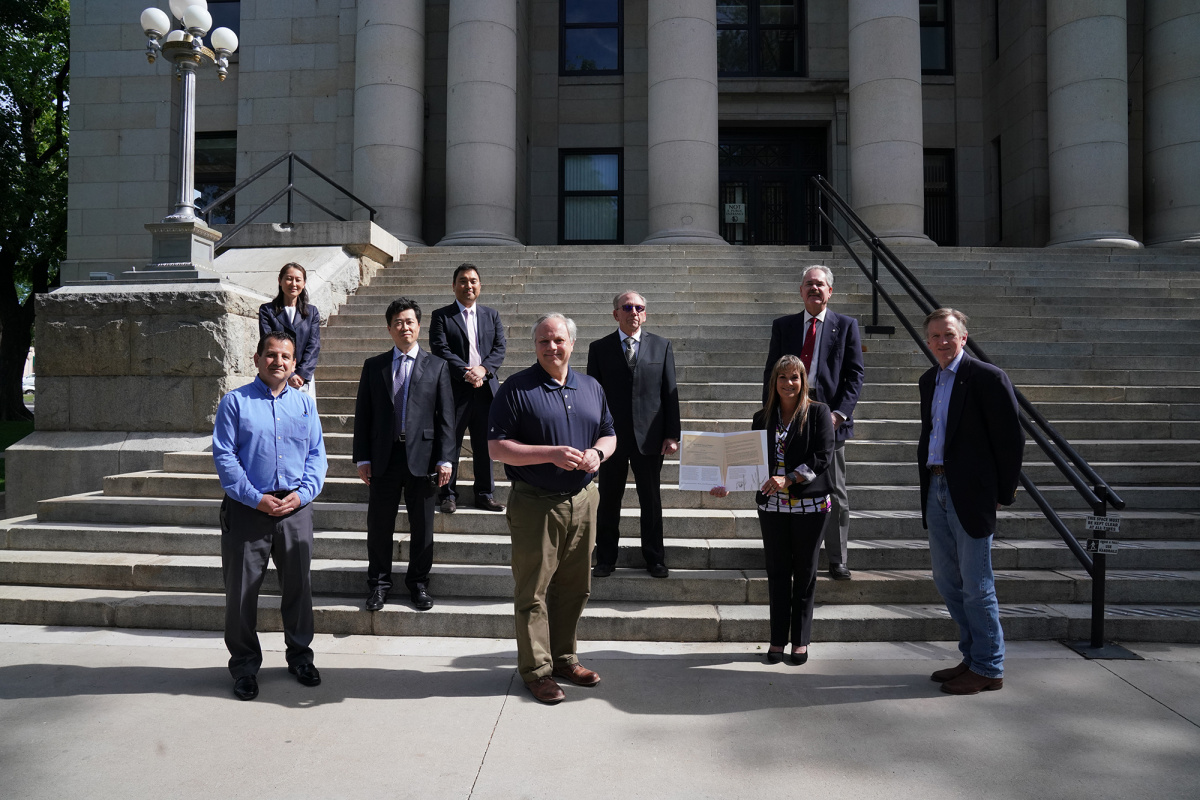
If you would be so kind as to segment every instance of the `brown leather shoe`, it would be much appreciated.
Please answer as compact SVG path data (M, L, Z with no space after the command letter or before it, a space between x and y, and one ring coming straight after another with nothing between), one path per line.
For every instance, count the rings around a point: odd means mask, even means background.
M597 673L584 667L578 663L567 665L562 665L555 663L552 675L565 679L578 686L591 687L599 683L601 679Z
M986 678L969 669L958 677L943 683L941 687L943 692L956 695L970 695L977 694L983 691L995 691L1003 688L1003 678Z
M565 695L561 688L551 677L547 676L528 683L527 686L534 697L539 701L545 704L556 704L560 702L564 699Z
M933 682L944 683L958 677L970 669L965 661L953 667L939 670L934 672L930 677Z

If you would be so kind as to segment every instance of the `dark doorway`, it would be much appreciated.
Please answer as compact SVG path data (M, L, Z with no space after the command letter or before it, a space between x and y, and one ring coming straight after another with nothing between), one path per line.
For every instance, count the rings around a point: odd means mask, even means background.
M808 201L808 181L811 176L826 173L826 128L799 128L795 129L721 129L719 138L720 232L725 240L734 245L799 245L810 244L812 226Z

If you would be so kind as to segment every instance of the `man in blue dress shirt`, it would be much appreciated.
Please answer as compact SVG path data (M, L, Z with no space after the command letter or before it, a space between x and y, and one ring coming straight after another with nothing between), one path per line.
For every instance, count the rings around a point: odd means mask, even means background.
M261 338L254 359L259 374L252 382L225 395L219 404L213 434L213 457L225 495L220 508L222 567L226 592L225 641L230 654L229 669L235 681L234 693L240 700L251 700L258 695L257 673L263 661L256 629L259 592L270 557L275 562L282 596L281 608L288 668L301 684L314 687L321 681L310 646L314 633L310 570L313 542L312 501L323 488L327 463L321 427L313 399L286 384L295 367L295 340L288 331L272 331Z

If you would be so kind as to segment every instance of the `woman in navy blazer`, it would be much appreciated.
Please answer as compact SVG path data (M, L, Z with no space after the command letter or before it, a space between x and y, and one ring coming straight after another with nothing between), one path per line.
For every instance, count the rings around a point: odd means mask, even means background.
M768 664L783 661L785 644L791 639L791 664L799 666L808 660L818 560L826 516L831 509L830 484L827 473L834 453L834 432L828 406L809 399L808 375L799 357L786 355L777 360L771 372L766 406L753 416L752 430L767 430L769 476L756 495L768 582L770 621L770 644L767 655ZM718 498L729 493L721 486L709 492Z
M278 278L279 290L274 300L259 307L260 337L276 329L290 332L296 340L295 371L288 379L288 385L308 394L316 399L313 377L320 350L320 315L318 309L310 304L306 288L306 269L298 263L290 262L281 268Z

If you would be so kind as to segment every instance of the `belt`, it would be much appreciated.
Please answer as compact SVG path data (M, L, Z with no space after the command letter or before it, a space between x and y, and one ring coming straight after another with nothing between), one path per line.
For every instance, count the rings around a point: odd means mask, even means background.
M514 481L514 487L523 490L540 498L560 500L571 498L585 491L591 483L574 490L555 492L541 488L523 481Z
M265 492L264 494L269 495L281 500L285 498L296 490L288 489L283 489L281 490L277 490Z
M946 471L944 465L930 465L929 469L932 474L940 476L944 476Z
M394 441L401 443L405 443L406 439L405 434L403 432L398 435Z

